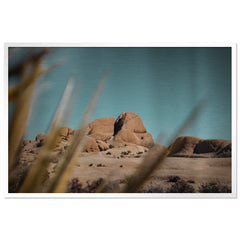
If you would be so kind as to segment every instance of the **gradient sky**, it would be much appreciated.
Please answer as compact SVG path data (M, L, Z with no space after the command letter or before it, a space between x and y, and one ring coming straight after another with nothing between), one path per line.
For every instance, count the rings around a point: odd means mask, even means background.
M152 134L154 139L161 133L171 136L180 126L200 100L208 95L207 104L196 121L187 129L183 135L188 136L194 136L209 139L231 139L231 48L225 47L64 47L62 48L52 48L43 63L48 66L59 61L63 63L50 73L40 78L36 87L34 102L25 137L27 139L34 139L38 133L46 132L50 123L68 80L72 75L80 87L79 98L74 106L68 106L73 110L69 121L67 125L73 129L77 128L79 122L93 93L98 82L104 71L108 71L108 79L92 118L93 119L110 116L117 118L120 113L131 111L137 113L142 119L147 131ZM23 48L15 52L9 61L9 67L13 66L36 48ZM9 86L14 85L18 79L10 79ZM166 138L161 143L166 145ZM12 110L11 105L10 116Z

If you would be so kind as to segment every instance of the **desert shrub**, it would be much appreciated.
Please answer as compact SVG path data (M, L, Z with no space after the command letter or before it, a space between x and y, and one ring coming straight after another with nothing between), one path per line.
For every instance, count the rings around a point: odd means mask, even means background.
M111 143L109 146L110 149L114 148L114 147Z
M67 192L70 193L95 193L100 184L104 181L102 180L104 179L100 178L97 180L90 183L87 180L87 186L83 187L82 185L77 178L73 178L69 184L68 183L68 188Z
M106 184L103 188L102 192L105 193L113 193L118 192L120 191L120 187L119 183L120 185L119 181L112 181L114 182L110 182Z
M204 184L203 184L198 188L200 189L198 189L200 193L231 193L231 188L229 186L225 185L219 185L208 183Z
M120 153L123 155L128 155L129 153L130 152L126 152L124 151Z
M31 164L26 163L28 162L23 162L22 164L18 164L16 168L15 167L15 172L13 177L11 179L8 184L8 189L9 193L17 193L19 190L28 173L30 168L31 168Z
M120 179L119 182L119 184L123 184L127 183L127 180L125 179ZM121 164L120 168L122 166Z
M152 186L146 189L144 189L137 191L140 193L164 193L164 191L162 187L160 186L156 186L154 187Z
M193 180L189 180L186 182L194 184L196 182Z
M105 167L105 165L100 163L100 164L97 165L97 167Z
M111 155L111 152L107 152L106 155Z
M194 193L194 188L189 184L185 182L177 182L173 184L172 184L170 188L168 188L166 192L169 193Z
M139 152L136 154L143 154L143 152Z
M179 176L168 176L168 182L177 182L181 179L180 178Z

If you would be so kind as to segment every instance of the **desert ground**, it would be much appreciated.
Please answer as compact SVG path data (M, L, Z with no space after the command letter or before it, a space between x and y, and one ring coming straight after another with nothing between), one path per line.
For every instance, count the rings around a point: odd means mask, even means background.
M194 192L198 192L202 185L206 184L215 185L220 185L231 186L231 158L195 158L173 157L167 157L162 163L150 176L140 189L139 192L157 192L159 191L168 192L172 185L177 182L189 184L193 187ZM113 190L119 191L126 182L128 178L138 169L144 159L145 152L124 155L120 153L120 151L126 153L131 150L121 148L117 149L111 149L111 151L106 151L96 154L84 154L78 159L70 179L78 179L78 183L81 183L83 190L87 185L87 183L91 183L100 179L105 180L110 192ZM78 191L70 188L67 191Z

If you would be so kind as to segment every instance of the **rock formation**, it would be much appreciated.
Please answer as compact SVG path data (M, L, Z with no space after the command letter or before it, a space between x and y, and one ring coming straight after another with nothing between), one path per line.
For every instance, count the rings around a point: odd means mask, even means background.
M115 118L113 117L103 117L105 118L100 118L95 120L90 123L84 128L85 134L86 135L84 139L83 140L83 144L82 151L85 152L96 152L103 151L109 149L109 147L107 143L109 139L113 136L114 130L114 126Z
M141 119L137 114L132 112L122 113L117 119L115 123L115 117L106 117L97 119L87 125L84 129L86 137L84 138L83 143L82 152L96 152L108 150L110 145L114 145L135 144L141 146L148 147L152 147L154 144L151 134L147 132L146 128L145 128Z
M112 147L135 146L139 146L147 148L151 148L154 144L154 142L151 134L147 132L142 120L136 113L130 112L124 112L118 116L116 122L114 117L106 117L97 119L91 122L81 130L84 132L84 137L82 143L82 152L95 152L106 151ZM169 152L169 156L180 157L231 157L231 140L209 139L206 140L201 138L185 136L183 136L176 139L168 148ZM63 127L59 129L58 136L56 140L54 150L56 153L60 152L64 152L71 143L74 137L80 130L74 130L68 127ZM37 135L35 140L24 140L22 146L22 151L25 155L30 151L34 156L39 153L39 148L43 145L48 135L41 133Z
M183 137L179 137L174 141L175 142L168 147L168 148L171 153L171 155L188 155L193 154L194 150L195 147L198 142L203 139L195 137L181 136Z
M114 141L121 142L125 142L143 146L148 147L152 147L154 144L154 142L151 134L147 132L146 128L145 128L141 119L136 113L130 112L123 112L117 119L114 125Z
M171 144L168 148L170 152L170 156L181 157L231 157L231 141L229 140L213 139L206 139L206 140L199 138L185 136L187 137L181 137L177 138L173 144Z
M95 120L88 124L88 130L89 128L88 135L90 136L96 139L96 140L100 140L105 142L107 141L113 136L114 132L114 128L115 118L113 117L103 117L105 118L100 118Z

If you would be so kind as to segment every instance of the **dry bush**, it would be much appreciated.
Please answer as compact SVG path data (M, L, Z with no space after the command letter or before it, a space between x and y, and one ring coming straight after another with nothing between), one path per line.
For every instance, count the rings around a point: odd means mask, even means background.
M206 183L207 184L203 184L199 187L198 191L201 193L231 193L231 187L230 187L227 185L220 185L216 184Z
M152 186L146 189L139 190L138 193L164 193L164 189L160 186L153 186L155 187Z
M168 176L168 182L177 182L181 179L180 178L179 176Z
M172 183L171 187L166 190L167 193L194 193L194 188L189 184L185 182L178 182L173 184Z
M98 187L99 187L103 180L104 179L100 178L98 180L91 182L92 183L87 182L87 186L83 187L82 182L81 184L77 178L73 178L69 184L68 185L67 192L70 193L95 193Z

